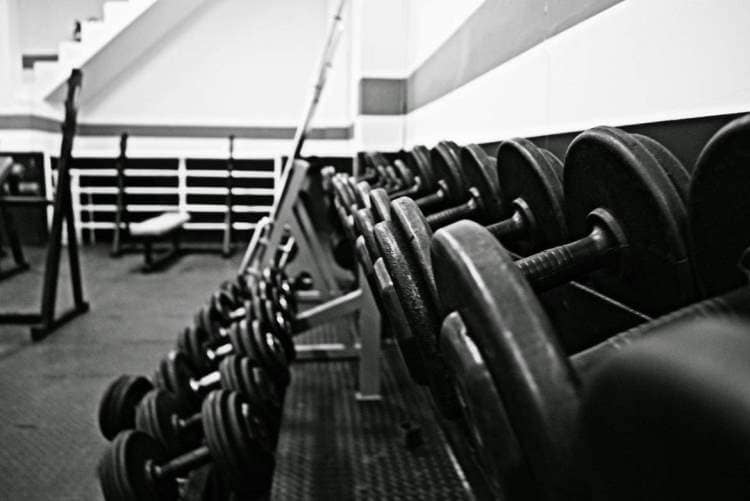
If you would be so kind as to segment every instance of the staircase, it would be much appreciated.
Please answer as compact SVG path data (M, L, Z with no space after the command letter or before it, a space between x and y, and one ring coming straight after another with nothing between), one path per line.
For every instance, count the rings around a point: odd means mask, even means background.
M187 17L206 0L113 0L103 3L103 15L101 20L81 21L80 41L64 41L59 43L58 61L37 61L32 69L25 72L22 96L24 100L57 104L64 100L66 80L72 68L81 68L84 74L84 82L80 98L82 101L104 89L118 74Z

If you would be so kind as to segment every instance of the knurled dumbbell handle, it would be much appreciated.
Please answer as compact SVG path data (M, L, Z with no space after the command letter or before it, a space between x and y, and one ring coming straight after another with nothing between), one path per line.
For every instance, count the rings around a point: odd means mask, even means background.
M213 461L208 446L204 445L177 457L161 465L150 464L150 469L153 477L157 479L168 478L174 478L207 464Z

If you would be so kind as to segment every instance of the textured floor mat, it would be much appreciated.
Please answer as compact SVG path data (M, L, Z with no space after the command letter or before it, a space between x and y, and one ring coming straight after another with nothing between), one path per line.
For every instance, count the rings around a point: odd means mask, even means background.
M396 362L396 353L387 347L383 375L383 400L379 402L357 402L355 396L357 367L355 362L326 362L301 364L293 367L293 380L285 405L285 413L277 456L277 465L272 498L276 500L299 499L329 500L372 499L470 499L434 420L429 402L421 390L408 381L402 380L392 365ZM406 421L421 427L424 444L412 450L405 448L401 426ZM349 324L344 322L337 327L342 332L337 335L333 326L307 336L303 341L332 342L345 339Z

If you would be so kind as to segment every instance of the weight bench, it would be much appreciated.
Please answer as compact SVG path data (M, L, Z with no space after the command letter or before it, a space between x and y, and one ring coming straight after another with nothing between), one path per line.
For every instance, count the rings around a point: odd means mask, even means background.
M180 242L182 226L191 219L187 212L167 212L140 222L129 224L129 231L131 238L142 240L144 252L144 265L142 271L147 272L154 271L174 258L180 253ZM172 249L164 252L155 257L153 251L153 241L170 236L172 240Z

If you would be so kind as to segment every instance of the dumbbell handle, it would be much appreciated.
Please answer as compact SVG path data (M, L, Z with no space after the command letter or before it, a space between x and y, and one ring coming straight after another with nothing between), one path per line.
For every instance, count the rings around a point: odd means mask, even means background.
M620 254L621 249L626 246L626 240L614 218L603 209L597 209L588 216L594 221L592 231L586 236L578 240L546 250L518 260L516 264L533 288L547 290L602 267L613 263Z
M188 430L196 428L202 425L202 413L196 413L186 419L180 418L179 415L175 414L172 415L172 423L173 429L181 433Z
M441 186L436 192L428 194L415 200L415 201L418 206L423 212L429 210L435 206L441 203L445 200L446 196L446 192Z
M210 390L219 387L220 379L220 371L214 371L198 379L190 379L190 382L189 382L191 390L197 393L200 391Z
M221 345L216 348L210 348L206 350L206 354L208 359L212 361L230 354L234 351L231 343L226 343Z
M212 461L210 450L205 444L195 449L179 456L161 465L157 465L151 462L147 466L154 479L174 478L207 464Z
M402 196L408 196L413 195L419 192L421 188L421 181L419 177L415 177L415 181L412 185L396 191L389 193L389 198L394 199L398 198Z
M469 189L470 198L465 202L456 206L447 208L436 213L430 215L426 218L429 225L432 230L439 228L456 221L473 216L480 210L482 206L481 197L478 191L473 187Z
M512 215L505 219L487 226L487 230L497 239L506 241L526 234L534 227L535 223L532 211L523 199L519 198L512 202L514 209Z

